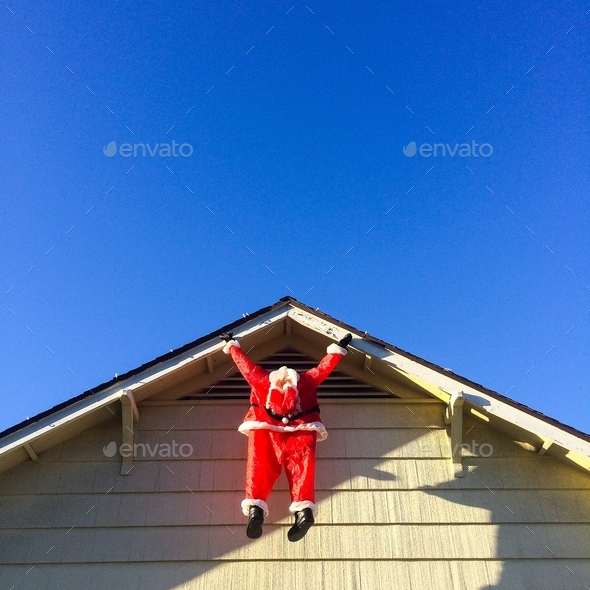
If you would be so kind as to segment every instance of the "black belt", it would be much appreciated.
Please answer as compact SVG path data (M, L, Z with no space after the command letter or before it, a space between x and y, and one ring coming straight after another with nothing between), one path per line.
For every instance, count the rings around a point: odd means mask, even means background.
M276 413L270 409L264 406L264 408L270 417L278 421L282 422L285 417L289 422L297 419L305 415L316 412L320 413L320 408L318 404L308 410L301 412L294 416L290 418ZM253 407L260 407L260 405L256 403L251 403L250 406Z

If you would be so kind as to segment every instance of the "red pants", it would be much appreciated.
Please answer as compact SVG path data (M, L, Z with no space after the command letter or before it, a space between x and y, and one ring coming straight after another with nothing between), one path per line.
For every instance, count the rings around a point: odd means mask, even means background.
M244 503L253 504L247 500L259 500L266 506L266 501L284 465L289 485L292 503L291 512L302 509L298 503L315 506L315 491L314 487L315 469L316 431L281 432L262 429L249 431L248 455L246 479L246 499Z

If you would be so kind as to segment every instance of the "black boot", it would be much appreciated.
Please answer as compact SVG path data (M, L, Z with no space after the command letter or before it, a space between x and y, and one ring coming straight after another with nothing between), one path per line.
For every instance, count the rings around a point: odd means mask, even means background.
M257 506L250 506L249 511L249 518L246 530L247 537L252 539L259 538L262 534L262 527L264 520L264 513L263 509Z
M314 523L313 512L311 508L306 508L302 510L295 512L294 516L295 518L295 522L288 532L288 541L295 542L300 540L305 536L309 529Z

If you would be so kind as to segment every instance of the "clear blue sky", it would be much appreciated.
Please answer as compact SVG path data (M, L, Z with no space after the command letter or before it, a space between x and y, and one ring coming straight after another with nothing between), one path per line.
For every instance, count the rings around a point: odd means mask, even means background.
M50 2L14 0L0 10L2 142L0 146L0 291L1 430L255 310L288 295L580 429L590 431L590 224L589 175L590 147L589 4L570 1L459 3L313 2L307 6L289 2ZM446 143L454 154L405 157L403 147ZM490 157L461 157L454 145L490 144ZM154 156L129 153L123 144L148 144ZM176 158L158 150L171 143L188 144ZM113 141L114 157L106 157L102 149Z

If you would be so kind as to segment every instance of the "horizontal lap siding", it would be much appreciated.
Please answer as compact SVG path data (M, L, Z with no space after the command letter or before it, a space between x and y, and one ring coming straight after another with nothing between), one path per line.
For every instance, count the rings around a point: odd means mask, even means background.
M349 457L354 458L408 457L413 458L443 457L450 458L450 448L445 430L412 428L396 429L377 428L373 429L345 429L331 428L327 439L318 444L318 456L334 459ZM154 460L246 459L247 437L235 429L227 430L210 430L196 431L175 429L167 434L163 431L141 431L135 440L137 461ZM78 443L76 450L66 447L40 458L41 463L79 461L83 460L97 462L106 460L103 449L112 441L120 445L120 429L115 431L102 433L96 436L86 436L84 444ZM111 459L117 463L120 457L116 456Z
M278 584L307 589L320 580L323 588L481 588L506 578L507 587L554 588L565 584L556 564L587 572L590 555L590 481L586 474L569 468L550 457L542 457L481 424L465 418L465 478L452 478L449 445L440 404L371 402L353 403L323 402L322 415L330 436L318 446L316 485L320 513L316 524L302 543L288 544L285 533L291 522L287 481L283 473L269 501L270 513L262 539L251 541L244 536L245 519L240 510L245 471L246 438L235 430L244 416L244 404L149 405L141 407L136 442L146 444L147 457L137 457L130 476L119 476L120 458L106 458L102 450L111 440L120 445L121 433L119 420L95 428L41 455L39 463L26 462L0 476L0 562L36 565L30 572L17 565L2 569L0 583L17 577L20 583L43 568L48 572L29 587L67 587L71 580L87 580L90 571L107 572L89 586L99 588L123 587L107 580L125 580L125 588L276 588ZM149 450L172 442L193 446L191 457L149 456ZM482 454L478 453L483 443L491 446Z
M406 490L424 487L436 487L440 489L507 489L536 491L542 489L589 489L589 477L580 471L569 468L553 458L533 456L529 458L467 458L463 460L466 473L465 478L452 478L449 459L318 459L316 469L316 490ZM182 460L136 461L130 476L119 476L120 466L118 461L89 462L38 463L27 462L16 467L0 479L0 497L22 494L105 493L112 488L114 493L213 491L243 490L245 474L245 459L230 460ZM284 473L279 479L276 489L288 489Z
M241 528L216 525L184 526L72 528L36 530L34 536L25 530L10 529L0 531L0 557L3 563L73 563L115 561L261 560L340 559L406 560L411 559L431 560L438 559L550 559L555 558L590 559L590 524L537 524L529 530L520 524L503 524L503 542L499 544L497 526L472 524L458 525L351 525L345 526L317 525L305 543L291 544L286 537L287 526L267 524L264 528L264 535L256 543L246 542Z
M340 590L390 590L394 589L435 590L468 590L493 586L509 590L554 590L558 588L582 590L590 576L590 563L555 559L551 561L533 561L517 560L506 562L496 560L484 561L407 561L403 562L329 561L307 561L303 567L298 561L281 563L262 561L215 563L199 561L172 563L112 563L62 566L56 565L37 565L27 576L27 587L42 590L111 590L121 588L128 590L160 590L164 588L179 590L208 590L220 588L227 590L276 590L282 588L313 590L323 588L336 588ZM0 586L8 588L22 584L22 566L7 566L0 570ZM503 578L511 581L511 585L494 586Z
M496 490L493 494L488 490L424 490L409 491L376 490L372 491L318 491L316 499L321 508L317 520L318 524L397 524L544 523L590 523L590 490L540 490L531 497L530 491ZM247 522L239 506L244 494L241 490L231 492L215 491L190 493L186 490L177 492L86 494L24 495L5 496L0 501L0 529L53 528L68 528L73 525L88 527L191 525L218 525L241 526ZM290 502L288 491L274 491L269 500L270 515L265 522L286 524L292 522L287 507Z

